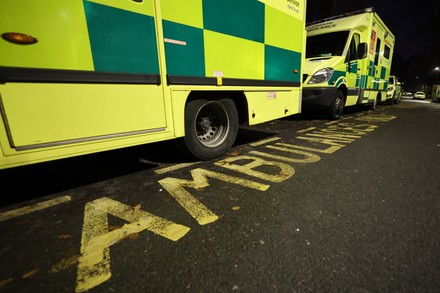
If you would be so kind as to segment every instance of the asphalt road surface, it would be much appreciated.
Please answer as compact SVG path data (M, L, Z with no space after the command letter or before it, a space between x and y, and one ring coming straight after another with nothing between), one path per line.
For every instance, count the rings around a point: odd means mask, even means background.
M440 292L440 104L404 99L399 105L381 106L375 111L348 111L341 120L333 121L301 115L242 129L236 145L226 156L210 161L196 162L182 156L174 141L0 171L2 206L0 210L0 292L347 292Z

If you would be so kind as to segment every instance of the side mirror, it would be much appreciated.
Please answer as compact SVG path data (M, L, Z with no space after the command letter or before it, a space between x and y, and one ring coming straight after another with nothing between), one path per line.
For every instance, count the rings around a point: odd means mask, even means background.
M360 60L365 58L367 57L368 47L367 43L364 42L359 44L357 50L357 54L356 59Z

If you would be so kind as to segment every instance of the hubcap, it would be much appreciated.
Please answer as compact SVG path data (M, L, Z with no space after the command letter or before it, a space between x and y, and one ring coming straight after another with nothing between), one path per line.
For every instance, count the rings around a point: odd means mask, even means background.
M220 145L226 138L229 131L229 117L227 111L221 103L214 101L207 103L201 107L197 115L195 123L197 136L199 140L204 146L209 147L216 147Z

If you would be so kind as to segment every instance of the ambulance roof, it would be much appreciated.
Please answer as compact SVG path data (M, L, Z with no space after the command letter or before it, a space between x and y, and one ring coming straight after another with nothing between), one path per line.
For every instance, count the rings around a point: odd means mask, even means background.
M360 14L369 13L375 12L374 8L372 7L368 8L342 14L341 14L323 19L322 19L307 23L306 26L311 26L318 23L326 22L332 20L338 19Z
M325 33L347 30L350 30L355 28L362 31L368 28L372 23L372 17L374 17L374 21L378 23L384 30L390 33L389 29L387 27L380 18L375 11L373 7L355 11L319 20L313 22L307 23L306 27L307 35L310 36Z

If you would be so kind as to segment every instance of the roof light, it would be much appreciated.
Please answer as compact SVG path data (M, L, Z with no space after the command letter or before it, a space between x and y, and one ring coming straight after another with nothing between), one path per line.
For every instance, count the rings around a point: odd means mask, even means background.
M315 24L332 20L334 20L345 17L361 14L366 13L371 13L375 12L374 6L369 8L367 8L350 12L345 13L318 20L306 23L306 26L309 26Z

